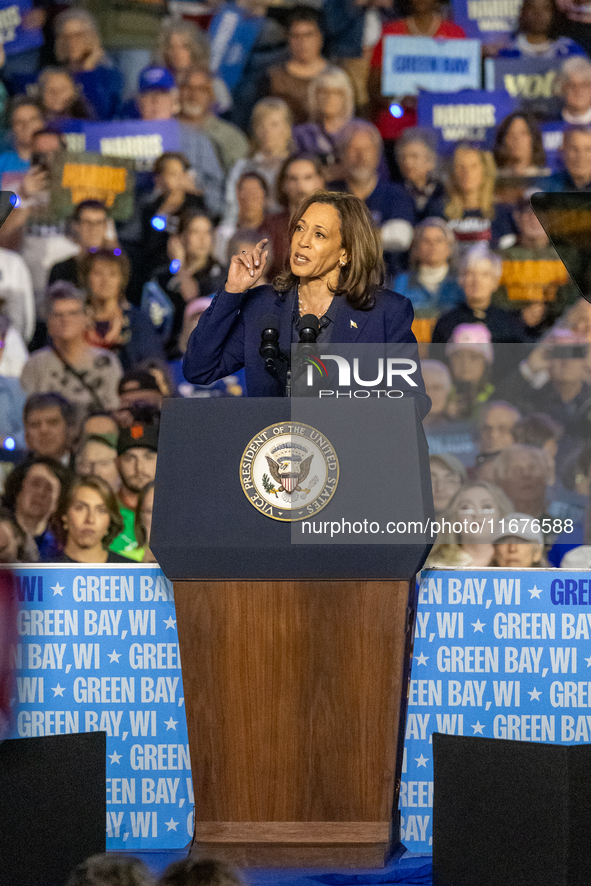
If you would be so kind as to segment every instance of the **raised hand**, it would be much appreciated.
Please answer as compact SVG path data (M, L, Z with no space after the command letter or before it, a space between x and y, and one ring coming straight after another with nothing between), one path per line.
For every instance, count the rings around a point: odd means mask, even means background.
M238 293L243 292L255 286L263 274L267 263L268 252L265 248L268 242L267 238L258 242L252 251L245 251L233 256L230 265L225 289L229 292Z

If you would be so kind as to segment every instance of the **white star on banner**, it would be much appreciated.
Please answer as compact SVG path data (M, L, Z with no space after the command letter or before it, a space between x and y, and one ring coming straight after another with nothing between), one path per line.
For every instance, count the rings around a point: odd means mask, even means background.
M176 730L176 726L178 722L173 720L171 716L168 721L164 721L166 726L167 726L167 731L171 729Z
M165 620L163 620L165 625L166 625L166 629L170 628L174 629L174 628L176 624L176 620L171 617L173 616L169 616L169 618Z
M54 596L57 595L63 596L63 593L62 593L65 588L65 586L61 586L57 581L55 585L50 588L53 592Z
M179 823L179 822L174 821L174 820L171 815L171 819L167 822L164 823L167 825L168 831L173 830L176 832L176 829Z
M474 629L474 632L483 632L483 628L485 625L485 623L480 622L479 618L476 623L471 623Z
M121 656L121 654L116 652L116 650L113 650L113 652L107 655L111 663L116 662L114 663L119 663L119 659Z
M591 656L587 657L589 658L585 658L585 660L587 663L587 667L591 667Z
M474 734L483 734L482 732L484 728L484 724L480 724L479 720L477 723L470 726L474 729Z
M541 592L542 594L543 589L537 587L537 585L534 585L534 588L528 590L531 596L531 598L536 597L538 600L540 597Z
M416 664L419 665L426 665L429 657L425 656L423 652L416 659Z
M426 758L422 753L419 758L415 758L418 767L425 767L425 769L429 758Z
M112 755L107 755L112 764L119 764L121 759L122 759L122 755L119 755L116 751L111 754Z
M534 687L533 691L528 691L529 696L530 694L530 699L531 701L535 700L537 701L539 700L541 696L541 692L539 691Z
M63 692L64 694L65 687L60 687L62 686L58 683L57 687L52 687L52 690L54 694L54 697L58 696L63 697Z

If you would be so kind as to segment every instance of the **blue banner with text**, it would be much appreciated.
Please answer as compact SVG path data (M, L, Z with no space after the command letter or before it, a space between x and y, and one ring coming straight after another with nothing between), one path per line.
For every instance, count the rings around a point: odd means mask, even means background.
M250 14L244 9L232 2L223 5L213 17L208 32L211 45L211 61L210 68L222 78L228 88L232 90L238 83L265 21L264 16Z
M431 739L433 732L562 744L590 743L591 735L591 573L547 569L506 570L491 568L476 571L426 570L421 575L412 667L400 801L402 841L410 852L432 852L433 755Z
M37 48L43 44L43 35L41 29L37 27L31 27L27 25L27 16L32 10L31 0L20 0L16 2L12 0L0 0L0 42L3 46L6 56L10 57L29 50Z
M384 38L384 53L382 69L382 94L387 96L416 94L421 89L433 91L439 91L444 80L447 92L455 92L462 89L478 89L481 83L481 45L479 40L452 39L447 40L424 37L413 37L389 35Z
M13 738L97 731L107 732L107 850L179 849L188 843L193 833L193 796L183 690L172 587L159 568L147 565L89 566L66 564L57 566L26 566L15 570L20 609L18 616L18 640L12 653L16 670Z
M506 42L517 29L518 17L523 0L452 0L453 21L462 27L468 37L480 39L483 43L494 44Z
M487 148L492 148L496 128L507 115L517 110L518 102L505 92L491 92L480 90L463 90L453 94L444 93L420 92L417 105L418 125L435 130L438 136L438 152L444 155L451 155L458 143L466 141Z

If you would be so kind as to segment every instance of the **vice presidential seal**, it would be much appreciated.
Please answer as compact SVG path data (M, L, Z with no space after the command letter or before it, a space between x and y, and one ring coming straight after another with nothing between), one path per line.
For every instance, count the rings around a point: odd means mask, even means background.
M282 521L295 521L305 519L322 510L331 499L337 487L339 476L339 463L333 447L323 434L311 426L288 421L284 423L271 425L252 438L244 450L240 465L240 475L242 487L251 504L268 517Z

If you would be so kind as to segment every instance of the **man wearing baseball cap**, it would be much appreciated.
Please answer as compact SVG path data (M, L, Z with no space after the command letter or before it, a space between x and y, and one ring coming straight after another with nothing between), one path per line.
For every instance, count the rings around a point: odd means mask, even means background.
M124 524L123 530L110 545L110 549L141 562L144 552L143 548L139 548L134 529L134 516L139 496L144 487L155 478L159 429L157 425L135 423L120 431L117 447L117 466L121 479L121 486L119 494L119 505Z
M224 175L218 160L214 147L208 138L198 130L179 121L180 140L179 149L186 157L197 176L197 186L202 188L208 211L214 216L222 216L224 208ZM136 101L137 112L143 121L163 121L172 120L179 111L178 92L173 75L168 69L157 65L151 65L140 71Z

